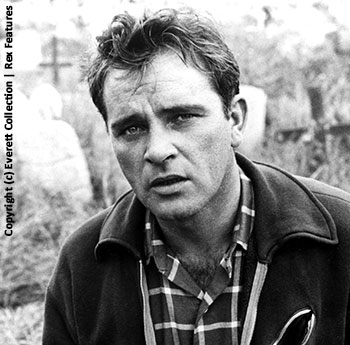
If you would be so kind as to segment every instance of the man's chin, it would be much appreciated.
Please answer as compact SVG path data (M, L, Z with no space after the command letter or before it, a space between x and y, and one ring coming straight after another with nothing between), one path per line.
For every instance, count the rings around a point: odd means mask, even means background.
M159 203L155 205L148 205L150 210L158 219L167 220L177 220L175 221L184 220L192 217L199 211L198 207L184 203L180 204L175 204L165 203L163 204Z

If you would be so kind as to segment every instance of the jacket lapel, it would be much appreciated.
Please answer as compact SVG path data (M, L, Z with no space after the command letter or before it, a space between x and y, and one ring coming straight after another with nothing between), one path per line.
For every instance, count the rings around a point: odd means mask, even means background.
M239 308L242 324L254 328L249 330L252 334L255 327L246 319L251 317L247 312L249 304L254 298L252 288L258 265L263 263L268 267L272 265L275 253L294 239L298 239L333 245L338 243L335 225L333 219L325 208L307 187L299 182L295 177L277 169L260 163L259 168L240 154L236 154L238 164L252 181L254 193L256 214L253 232L249 242L242 279L243 290L239 303ZM305 319L306 315L300 315L301 319L295 320L286 326L284 336L273 345L287 345L288 333L292 328L289 326L301 325L297 322ZM302 298L299 302L302 307L304 302ZM265 279L270 280L268 271ZM296 310L291 310L291 318ZM248 331L243 329L243 335ZM297 299L295 305L299 305ZM256 301L256 309L259 301ZM309 300L305 296L305 301Z
M253 235L255 239L256 249L259 261L265 263L271 263L274 253L289 240L295 237L315 240L327 244L338 244L338 239L334 222L328 211L306 186L300 183L297 178L283 171L265 164L259 164L259 168L254 164L241 155L237 154L237 159L238 163L246 174L252 180L255 200L255 217Z

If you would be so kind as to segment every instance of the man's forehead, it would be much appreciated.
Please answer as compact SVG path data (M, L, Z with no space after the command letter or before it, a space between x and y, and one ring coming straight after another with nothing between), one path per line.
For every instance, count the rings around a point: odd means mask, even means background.
M106 79L105 86L107 88L106 92L109 88L113 88L113 92L120 93L129 93L133 95L141 94L147 91L156 91L158 85L160 84L165 85L176 81L175 75L172 77L164 75L162 76L152 73L152 71L147 71L147 74L141 75L141 72L133 73L132 74L127 71L114 69L110 71Z
M207 86L211 89L211 84L208 77L204 72L200 71L191 65L185 64L183 60L175 53L166 51L155 56L142 72L140 71L131 72L127 70L115 69L110 70L105 81L105 94L108 95L112 91L115 95L129 93L133 95L141 94L144 92L155 92L159 87L166 90L168 86L171 87L178 85L186 86L190 88L199 86L203 87Z

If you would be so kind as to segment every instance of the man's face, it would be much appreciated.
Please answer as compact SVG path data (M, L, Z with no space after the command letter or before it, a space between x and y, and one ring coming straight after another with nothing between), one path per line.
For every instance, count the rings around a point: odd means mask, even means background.
M160 219L181 219L194 215L205 207L210 207L211 203L219 203L232 186L232 180L236 166L232 146L237 146L240 140L240 134L232 118L228 119L224 114L222 100L213 88L205 74L190 66L186 66L175 53L166 52L156 56L147 69L140 83L137 76L131 76L122 70L111 70L106 79L104 87L104 96L108 117L108 125L115 154L126 177L140 201Z

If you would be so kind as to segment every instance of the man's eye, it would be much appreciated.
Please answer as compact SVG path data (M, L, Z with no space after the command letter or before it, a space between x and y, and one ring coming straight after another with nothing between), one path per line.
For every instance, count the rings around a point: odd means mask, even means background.
M195 116L192 114L180 114L176 116L176 121L180 122L184 122L189 120L193 118Z
M131 136L139 134L143 131L143 128L142 128L138 126L131 126L127 128L126 128L123 132L124 135Z

